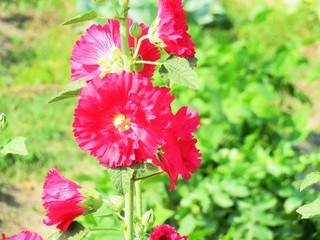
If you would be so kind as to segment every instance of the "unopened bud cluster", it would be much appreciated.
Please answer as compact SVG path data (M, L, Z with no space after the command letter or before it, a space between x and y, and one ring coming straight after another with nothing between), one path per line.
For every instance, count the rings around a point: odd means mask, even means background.
M1 113L0 116L0 130L3 130L7 128L8 124L7 116L3 113Z

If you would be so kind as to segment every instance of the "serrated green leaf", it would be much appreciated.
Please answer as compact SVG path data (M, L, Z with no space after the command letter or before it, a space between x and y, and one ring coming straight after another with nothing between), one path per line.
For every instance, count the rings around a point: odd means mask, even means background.
M159 170L159 167L148 162L145 162L141 164L136 164L131 166L131 168L135 170L150 171L154 171Z
M130 182L133 176L135 170L133 168L129 167L119 167L117 168L109 168L108 171L111 179L115 188L120 192L118 193L124 194L127 192L130 186Z
M300 191L302 191L306 188L316 183L320 182L320 172L313 172L309 174L308 174L302 182L300 187Z
M189 214L187 215L181 219L180 223L180 227L178 232L182 235L189 235L193 232L197 225L197 221L193 215L191 214Z
M86 86L86 81L84 80L80 80L72 82L71 83L67 85L65 89L59 92L56 96L51 99L48 103L51 103L66 99L78 96L82 88Z
M144 169L147 171L154 171L159 170L159 167L153 164L148 162L144 162Z
M66 232L57 232L49 236L48 240L80 240L85 239L85 238L89 232L89 229L86 228L79 223L74 221L74 222L71 223Z
M174 215L176 213L172 210L164 208L163 208L160 204L156 206L154 210L154 215L156 216L156 220L154 224L154 226L162 224L168 219Z
M286 213L288 214L292 212L294 212L295 209L297 209L297 207L301 206L302 202L302 199L301 199L297 197L293 196L294 197L287 198L284 203L284 206L283 204Z
M3 155L9 154L26 155L28 155L28 153L27 149L25 145L25 137L15 137L6 144L0 151L0 153L5 154Z
M311 218L320 217L320 199L318 199L313 202L302 206L297 209L296 211L300 214L302 215L302 219L306 219Z
M191 66L195 66L195 63L191 61L190 64L187 59L174 56L174 57L170 56L166 61L160 68L159 70L160 74L164 80L170 87L174 84L176 84L184 86L195 89L198 89L199 85L199 81L198 77L196 73Z
M97 19L97 14L96 12L92 10L93 11L89 11L77 16L72 18L61 24L62 26L66 25L70 25L71 24L83 22L95 19L96 17Z
M225 191L227 193L231 196L242 198L246 197L250 195L250 193L247 187L242 185L241 185L235 181L231 181L227 182L223 182L222 184Z
M229 195L225 194L227 193L219 192L217 192L212 195L213 199L214 202L218 205L223 208L228 208L232 207L234 203L233 202Z

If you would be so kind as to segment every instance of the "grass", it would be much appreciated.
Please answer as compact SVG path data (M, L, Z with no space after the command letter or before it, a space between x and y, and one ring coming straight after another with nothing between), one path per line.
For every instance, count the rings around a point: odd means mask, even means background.
M39 86L23 86L7 88L5 93L0 93L1 102L0 107L1 111L6 112L9 120L9 127L1 135L1 143L14 136L25 136L29 155L25 157L21 156L14 156L10 155L0 158L0 170L6 170L6 174L10 177L16 177L23 178L32 168L35 172L40 171L44 168L56 164L60 164L65 167L73 165L72 160L83 158L83 154L79 149L72 135L72 121L73 109L75 105L75 101L66 101L59 104L47 104L53 92L57 91L58 87L53 85L51 86L37 85ZM19 174L15 171L18 170Z

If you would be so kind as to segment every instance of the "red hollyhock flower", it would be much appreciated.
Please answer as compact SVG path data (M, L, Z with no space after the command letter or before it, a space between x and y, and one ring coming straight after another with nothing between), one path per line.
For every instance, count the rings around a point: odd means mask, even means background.
M73 127L76 140L82 150L90 150L91 155L97 157L98 161L105 166L110 167L129 166L135 163L140 163L154 155L157 150L159 144L161 144L165 135L165 129L168 125L168 119L172 115L170 104L175 98L169 94L170 89L165 87L154 87L149 79L145 78L138 74L132 73L128 73L123 71L118 74L108 74L102 80L98 79L94 79L88 83L87 87L83 88L78 99L78 105L75 110Z
M195 44L191 41L191 36L187 33L188 27L186 23L186 15L183 9L182 0L158 0L158 14L156 19L149 30L149 33L151 41L152 42L161 47L169 54L175 54L180 57L193 57L195 54Z
M117 73L123 69L123 63L121 50L120 25L118 21L114 20L109 20L107 24L103 26L99 25L92 25L83 36L81 36L74 47L71 58L71 63L72 79L77 80L81 79L90 80L97 77L103 78L107 73ZM146 39L143 41L138 53L142 60L151 61L156 61L160 58L160 54L157 48ZM141 72L143 76L148 78L152 77L155 67L155 65L145 64ZM149 28L143 24L140 24L142 31L141 37L147 34ZM134 47L134 38L129 35L129 47ZM133 24L130 18L128 24L129 27Z
M187 107L182 107L176 114L172 119L171 126L167 129L167 133L160 153L157 157L153 157L153 164L157 165L163 170L169 174L171 186L168 190L173 191L178 178L179 173L186 181L191 177L190 173L194 173L196 167L200 167L201 163L200 156L201 158L201 154L195 145L198 141L191 135L199 126L199 117L197 111L192 111Z
M67 179L61 175L57 168L58 167L53 167L48 174L45 180L43 187L43 191L42 195L43 205L47 210L46 218L43 220L44 224L49 225L53 225L57 224L57 228L64 232L66 231L69 226L75 218L81 215L85 215L89 213L93 212L100 207L102 202L101 197L98 193L83 188L77 184Z
M149 240L188 240L188 237L186 236L181 237L176 231L175 228L169 225L165 224L161 225L160 225L154 228L154 232L151 234Z
M43 240L42 237L37 234L38 233L28 231L26 230L23 231L18 234L11 237L6 237L5 234L2 234L2 240Z

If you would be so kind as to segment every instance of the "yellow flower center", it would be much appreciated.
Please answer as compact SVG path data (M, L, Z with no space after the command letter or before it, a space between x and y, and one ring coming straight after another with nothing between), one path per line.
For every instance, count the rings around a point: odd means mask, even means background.
M113 123L116 129L123 132L129 130L131 126L131 122L130 119L124 118L126 117L122 114L118 114L114 116Z
M106 74L111 73L118 73L124 67L122 54L120 49L118 48L114 48L111 52L109 56L105 58L99 59L97 62L97 64L101 67L101 71L102 71L99 77L102 79Z

